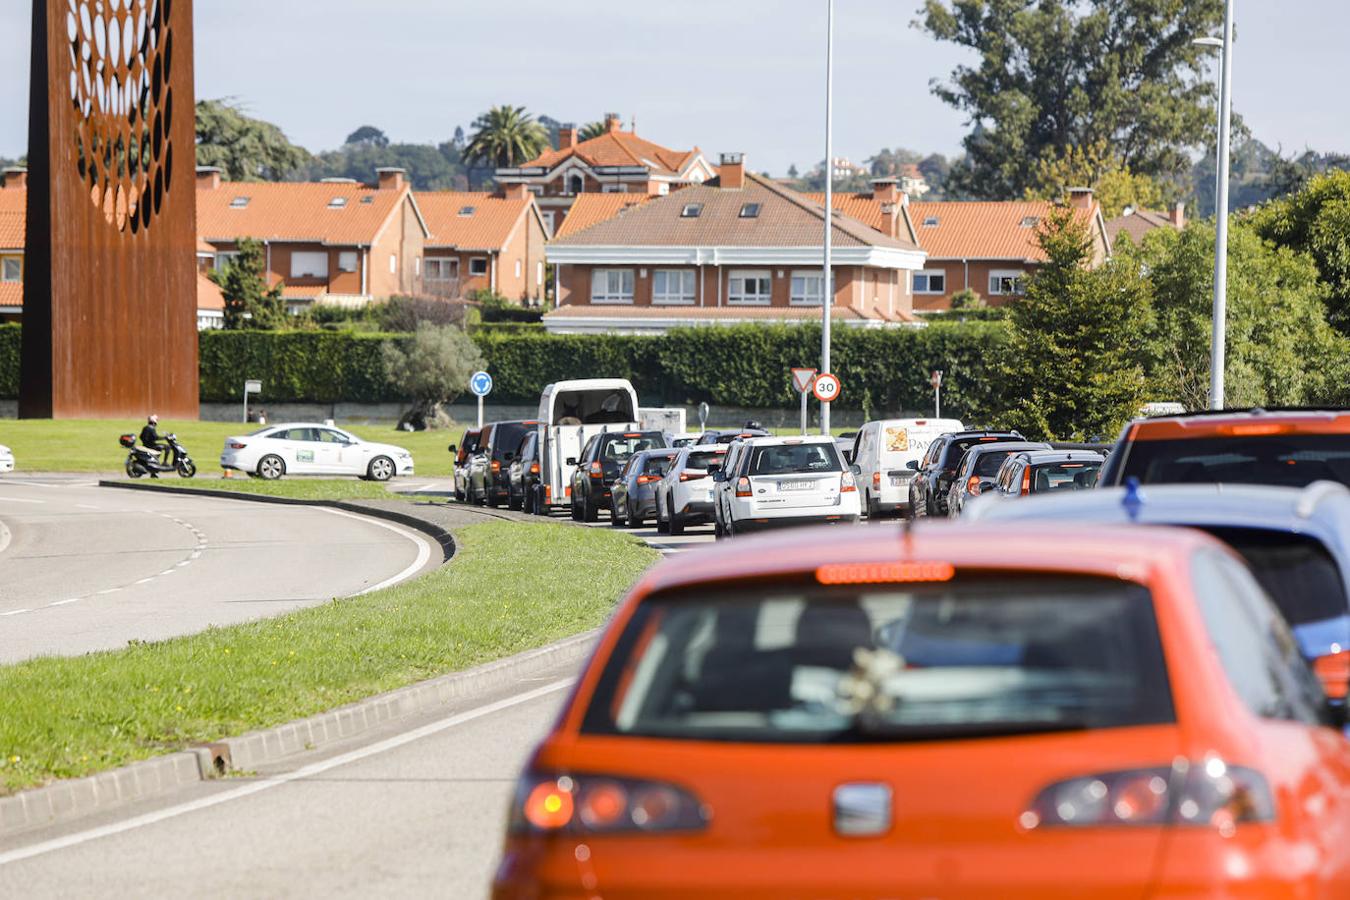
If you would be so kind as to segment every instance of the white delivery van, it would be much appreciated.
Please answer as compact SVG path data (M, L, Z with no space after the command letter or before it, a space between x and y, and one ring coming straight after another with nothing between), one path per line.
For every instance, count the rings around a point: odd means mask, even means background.
M673 408L639 408L639 420L640 430L649 431L660 431L672 436L686 432L687 413L685 409L680 407Z
M899 513L909 515L909 482L916 472L907 465L912 461L919 464L933 440L942 434L964 430L963 422L953 419L893 419L867 422L859 431L854 442L853 459L864 511L870 517Z
M569 506L571 480L574 468L566 460L580 458L582 449L593 435L613 431L632 431L640 429L637 393L627 379L582 379L549 384L543 389L538 411L538 448L540 471L535 510L547 516L551 508Z

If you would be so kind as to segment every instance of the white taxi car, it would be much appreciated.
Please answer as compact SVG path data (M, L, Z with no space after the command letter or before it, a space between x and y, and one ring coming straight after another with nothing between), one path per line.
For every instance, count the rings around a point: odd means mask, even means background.
M0 473L12 472L15 467L15 459L13 454L9 447L0 444Z
M393 445L366 441L342 429L327 424L285 423L266 427L246 435L226 437L220 459L222 469L243 471L271 481L286 474L305 475L353 475L376 481L386 481L393 477L414 475L413 455L407 449Z
M861 506L854 475L844 463L835 441L828 437L770 437L749 439L744 442L730 471L718 471L714 477L725 485L727 506L723 527L728 535L781 526L827 523L854 523L860 518Z

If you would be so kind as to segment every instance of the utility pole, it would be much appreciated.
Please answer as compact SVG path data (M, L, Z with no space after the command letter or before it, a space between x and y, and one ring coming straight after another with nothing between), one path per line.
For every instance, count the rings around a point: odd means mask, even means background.
M831 314L833 298L832 259L833 142L832 137L832 95L834 0L827 0L827 27L825 127L825 180L822 309L822 335L820 373L831 373ZM831 435L830 403L822 401L820 417L822 434Z
M1227 242L1228 235L1229 167L1231 129L1231 91L1233 40L1233 20L1234 0L1226 0L1222 49L1218 143L1216 163L1217 172L1216 211L1216 241L1212 332L1210 409L1223 409L1225 404Z

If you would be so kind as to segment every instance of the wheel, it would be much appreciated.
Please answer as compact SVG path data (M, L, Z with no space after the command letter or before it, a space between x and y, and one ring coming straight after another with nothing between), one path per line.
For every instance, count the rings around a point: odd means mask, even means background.
M715 539L722 539L724 536L724 530L720 518L714 516L714 531Z
M195 464L190 460L183 460L177 467L177 471L180 477L187 479L193 478L197 471Z
M668 520L662 518L660 509L658 507L656 521L656 531L660 534L669 534L669 524Z
M278 480L285 472L285 465L283 460L278 456L271 454L265 456L258 462L256 473L259 477L265 480Z
M500 506L500 500L490 492L487 492L485 496L485 502L487 506L495 509Z
M461 503L465 502L465 493L456 485L454 492L454 500Z
M635 529L642 528L644 524L643 517L630 507L627 510L626 521L628 526Z
M544 502L544 488L542 484L537 484L532 486L530 495L531 511L535 514L542 517L550 517L552 513L552 509L548 504Z
M385 482L392 478L395 472L395 466L392 460L386 456L380 456L371 460L368 466L367 474L369 479L378 482Z
M508 498L507 505L509 510L516 511L522 511L524 504L524 497L518 497L515 493L508 491Z
M879 519L881 516L879 505L871 496L869 491L866 498L866 515L868 519Z
M672 502L668 514L669 518L668 529L668 533L672 535L679 535L684 534L685 524L682 516L674 511Z
M623 527L627 525L627 516L620 516L618 510L617 503L611 500L610 523L612 527Z
M589 494L582 500L582 520L589 523L598 521L598 515L599 513L598 506L592 499Z
M126 474L131 478L138 478L145 474L144 469L134 459L129 457L126 462L125 466Z

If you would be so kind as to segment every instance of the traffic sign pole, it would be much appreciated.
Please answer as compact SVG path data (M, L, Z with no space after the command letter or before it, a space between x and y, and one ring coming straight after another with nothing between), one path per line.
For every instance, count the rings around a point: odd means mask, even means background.
M491 392L493 384L490 374L485 371L477 371L471 377L469 383L470 391L478 398L477 411L477 420L479 429L483 428L484 410L484 398Z
M480 394L477 399L477 426L480 430L483 426L484 414L484 397Z
M806 436L808 429L808 392L803 390L800 394L800 433Z
M940 394L943 374L941 370L933 370L931 377L930 382L934 390L935 404L935 418L941 419Z
M801 399L801 434L806 435L808 427L808 395L811 391L816 374L816 369L804 367L793 367L791 371L794 389L799 392Z

